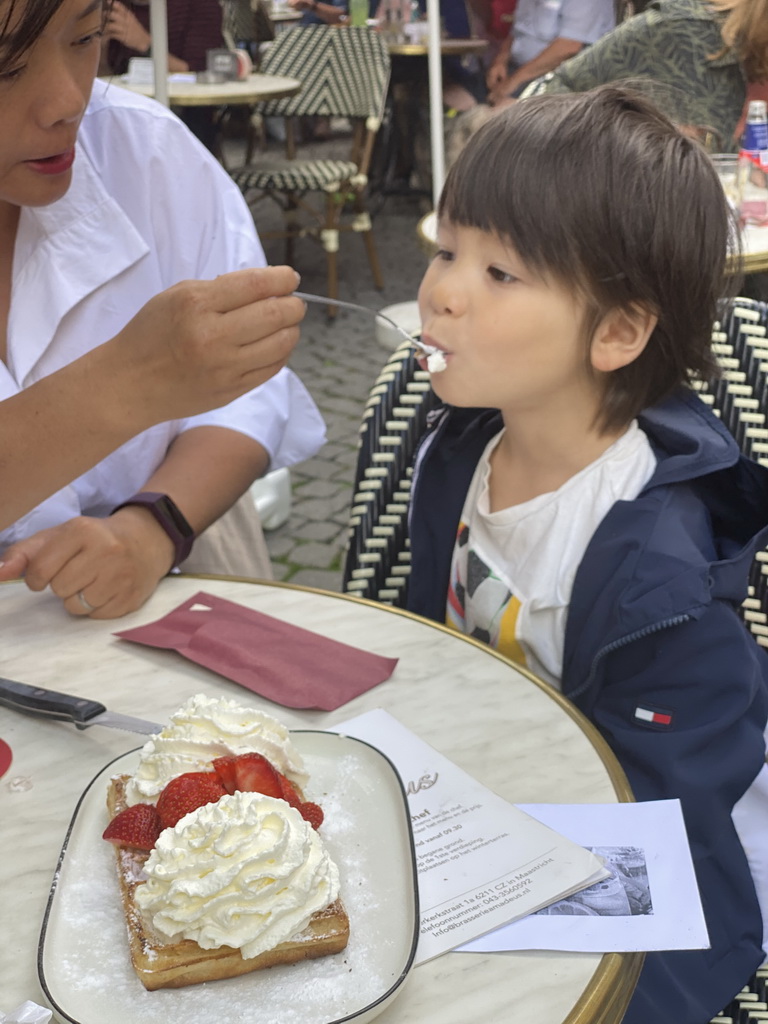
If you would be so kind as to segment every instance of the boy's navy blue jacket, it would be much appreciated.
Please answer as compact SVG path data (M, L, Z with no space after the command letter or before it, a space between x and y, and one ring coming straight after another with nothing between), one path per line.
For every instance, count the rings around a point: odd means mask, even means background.
M624 1024L705 1024L736 994L763 960L761 915L745 854L732 824L731 810L754 780L765 761L764 730L768 716L768 657L737 616L754 551L768 540L768 470L742 457L730 434L693 393L684 390L638 417L659 462L653 477L636 500L617 502L596 530L575 576L565 635L562 692L597 725L621 762L637 799L681 798L710 936L711 950L648 954ZM412 562L407 606L415 612L444 623L451 558L462 505L477 463L488 441L502 428L497 411L448 408L421 445L413 484L410 529ZM635 718L638 707L671 715L671 726L655 725Z

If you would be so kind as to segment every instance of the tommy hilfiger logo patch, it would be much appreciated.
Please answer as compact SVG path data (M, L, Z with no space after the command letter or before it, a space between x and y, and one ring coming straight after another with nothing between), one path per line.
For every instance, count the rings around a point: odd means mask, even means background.
M634 712L634 718L643 722L661 727L670 727L673 722L673 715L670 711L666 710L653 709L649 707L637 706Z

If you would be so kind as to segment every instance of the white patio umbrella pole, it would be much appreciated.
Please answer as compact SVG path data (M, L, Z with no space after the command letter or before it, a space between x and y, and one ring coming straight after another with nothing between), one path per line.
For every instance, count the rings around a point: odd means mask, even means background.
M439 0L427 0L429 94L433 197L433 205L436 210L445 175L445 158L443 124L442 78L441 51L440 47L441 31L440 9Z
M150 32L152 43L151 47L154 72L154 98L165 106L169 106L168 82L168 42L166 0L150 0Z

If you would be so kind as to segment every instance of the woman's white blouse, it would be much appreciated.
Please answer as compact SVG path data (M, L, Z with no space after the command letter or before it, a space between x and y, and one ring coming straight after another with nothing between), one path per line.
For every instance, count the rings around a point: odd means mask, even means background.
M14 254L11 302L8 324L7 366L0 362L0 400L10 397L116 335L151 297L183 279L209 279L230 270L265 265L264 255L249 212L238 189L215 160L164 106L97 80L79 132L71 187L63 198L50 206L22 209ZM260 442L270 454L272 470L312 456L325 441L323 420L307 391L292 371L283 370L269 381L221 409L185 420L165 422L138 435L0 534L0 550L16 540L80 514L105 515L119 502L142 488L178 434L196 425L218 425L239 431Z

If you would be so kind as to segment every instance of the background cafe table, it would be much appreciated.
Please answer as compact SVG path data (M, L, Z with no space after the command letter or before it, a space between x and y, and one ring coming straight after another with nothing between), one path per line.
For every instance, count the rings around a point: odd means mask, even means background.
M768 271L768 225L763 226L747 225L742 231L742 242L743 250L740 271L746 274L757 273Z
M273 100L295 95L301 88L301 82L293 78L282 76L252 73L246 79L213 84L186 80L180 80L173 75L169 76L169 102L175 106L218 106L239 104L250 105L267 100ZM154 94L154 87L149 84L128 83L127 76L118 76L107 79L114 84L151 98Z
M171 576L140 611L117 622L70 618L50 594L32 594L20 583L0 584L0 618L3 636L0 675L100 700L113 710L162 722L189 696L198 692L244 700L275 714L294 728L322 729L380 706L487 786L513 802L613 802L631 799L622 771L596 730L556 693L481 644L409 615L356 599L287 585ZM13 749L13 764L0 783L0 817L3 833L0 890L6 936L0 966L0 1007L7 1012L25 999L43 1002L35 971L38 938L51 880L70 817L85 786L111 759L143 743L142 737L97 726L81 732L69 725L39 720L0 708L0 733ZM348 643L401 659L391 679L332 713L290 710L277 706L169 652L135 646L113 638L112 631L152 621L201 589ZM539 1024L619 1024L641 965L642 955L522 952L498 954L450 953L415 968L398 998L376 1019L386 1024L465 1024L468 1020L535 1022ZM255 1001L253 1024L259 1023Z
M488 47L488 41L476 38L445 38L440 41L441 56L460 56L481 55ZM420 57L428 56L428 42L418 42L404 41L402 42L392 42L387 45L391 56Z

